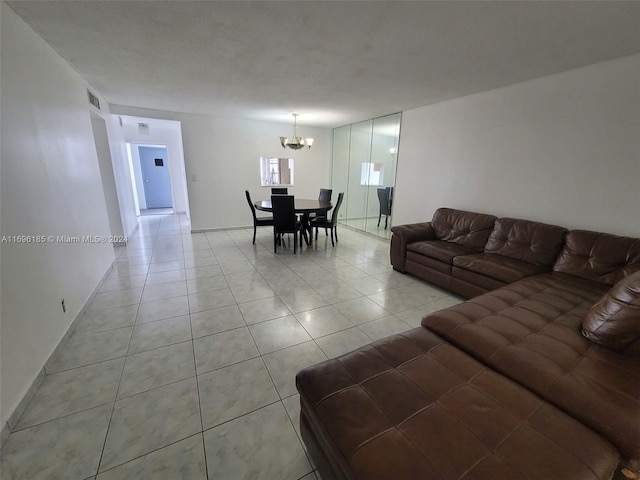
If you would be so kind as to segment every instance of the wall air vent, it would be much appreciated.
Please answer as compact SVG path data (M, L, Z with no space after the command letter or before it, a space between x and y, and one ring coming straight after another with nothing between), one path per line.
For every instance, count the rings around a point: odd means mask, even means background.
M99 110L100 110L100 103L98 97L91 92L92 91L87 90L88 98L90 104L91 104Z

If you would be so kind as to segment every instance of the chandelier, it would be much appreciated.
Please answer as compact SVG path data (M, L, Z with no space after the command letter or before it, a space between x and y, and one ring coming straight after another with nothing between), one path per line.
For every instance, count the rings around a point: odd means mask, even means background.
M297 129L297 118L298 114L294 112L294 135L291 141L286 137L280 137L280 142L283 148L288 148L298 150L304 147L310 149L314 141L314 138L305 138L298 136Z

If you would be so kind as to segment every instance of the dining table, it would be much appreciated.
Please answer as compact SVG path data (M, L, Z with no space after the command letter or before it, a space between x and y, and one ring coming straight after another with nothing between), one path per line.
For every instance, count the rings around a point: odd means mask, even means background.
M318 216L326 216L327 212L333 207L331 202L320 201L316 199L307 199L294 197L294 209L295 213L301 215L301 221L303 225L305 233L305 240L308 245L311 244L313 236L311 234L312 228L309 221L311 213L314 213ZM272 212L272 208L271 199L264 199L254 202L254 205L257 210L268 212Z

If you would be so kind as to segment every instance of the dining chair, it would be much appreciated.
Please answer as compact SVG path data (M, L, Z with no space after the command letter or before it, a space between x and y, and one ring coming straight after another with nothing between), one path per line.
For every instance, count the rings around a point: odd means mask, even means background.
M329 202L331 201L332 189L327 189L321 188L319 194L318 201L323 202ZM317 214L313 212L309 214L309 218L311 219L319 217L326 217L326 211L321 214Z
M331 200L332 193L332 189L327 189L321 188L319 194L318 200L322 202L330 202Z
M277 195L275 194L283 195L287 195L288 193L288 188L271 188L271 191L272 195Z
M328 230L331 229L331 238L332 246L335 246L334 239L335 236L335 242L338 242L337 229L338 212L344 197L344 193L342 192L338 195L338 199L332 213L330 221L325 217L318 217L314 219L310 222L311 227L315 229L315 238L317 241L318 233L318 228L325 228L325 234L328 234Z
M294 196L290 195L272 195L271 197L274 226L273 230L274 234L274 253L277 253L277 248L278 242L281 238L282 234L287 233L294 233L294 255L297 251L298 233L300 233L300 247L302 247L303 225L298 219L295 213Z
M256 210L251 198L250 194L248 190L245 191L246 195L247 201L250 207L253 217L253 224L254 228L253 239L253 244L255 244L256 236L257 226L268 226L274 224L274 220L272 216L266 217L257 217Z
M388 219L391 214L391 196L390 198L391 191L391 187L387 188L378 188L377 192L380 205L380 210L378 222L377 226L380 227L381 216L385 214L385 224L384 228L386 231L388 224Z

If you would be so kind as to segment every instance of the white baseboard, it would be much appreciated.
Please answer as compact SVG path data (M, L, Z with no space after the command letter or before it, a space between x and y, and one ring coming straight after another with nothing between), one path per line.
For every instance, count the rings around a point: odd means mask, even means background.
M216 227L200 229L193 229L192 228L191 233L199 233L212 232L229 230L233 230L252 229L254 225L247 225L245 226L240 226L220 227Z

